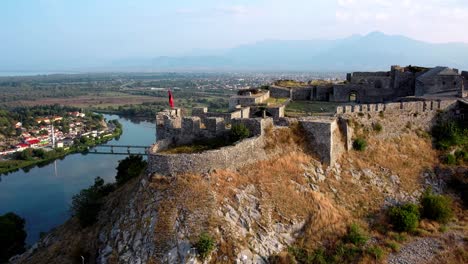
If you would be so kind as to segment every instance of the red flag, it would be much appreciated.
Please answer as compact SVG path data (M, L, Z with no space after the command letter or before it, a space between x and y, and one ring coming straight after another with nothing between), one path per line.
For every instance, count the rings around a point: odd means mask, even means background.
M169 102L170 107L173 108L174 108L174 103L172 94L171 90L168 90Z

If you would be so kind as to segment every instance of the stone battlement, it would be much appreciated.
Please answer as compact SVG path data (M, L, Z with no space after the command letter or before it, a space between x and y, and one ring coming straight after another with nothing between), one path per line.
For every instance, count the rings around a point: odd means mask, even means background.
M251 136L257 136L262 134L265 128L273 123L272 118L240 118L243 116L226 119L222 117L212 117L208 116L207 108L198 108L193 110L194 114L200 116L182 116L180 109L167 110L157 114L156 119L156 135L158 141L165 140L170 140L173 145L189 144L196 140L201 140L225 136L229 131L230 125L243 124L250 130ZM244 110L245 112L248 108Z
M341 106L336 107L336 114L364 113L373 112L399 111L412 111L419 112L436 111L438 110L443 111L453 105L458 100L437 100L433 101L425 101L405 102L401 102L381 104L364 104Z
M265 128L273 126L273 119L269 118L235 118L228 120L231 125L243 124L249 129L251 138L238 142L234 145L206 151L199 153L173 154L162 153L162 151L174 146L189 144L197 141L228 136L230 128L225 119L221 117L193 116L187 117L183 117L180 111L176 110L167 110L157 114L157 128L156 126L157 139L156 143L152 145L148 153L148 172L164 175L174 175L187 172L203 173L211 169L233 169L266 158L267 155L264 149L264 138ZM207 114L206 108L194 110L195 114Z

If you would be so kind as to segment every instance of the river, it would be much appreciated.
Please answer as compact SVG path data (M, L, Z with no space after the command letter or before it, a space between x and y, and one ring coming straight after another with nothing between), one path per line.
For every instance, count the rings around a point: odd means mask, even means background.
M22 170L0 177L0 215L9 212L13 212L26 219L26 227L27 235L26 243L30 245L38 240L40 232L46 232L63 223L70 217L69 209L73 195L93 184L95 177L99 176L107 182L114 182L118 161L127 157L123 155L117 155L83 154L79 153L69 155L43 167L35 167L26 172ZM114 139L107 144L149 146L155 142L155 123L131 120L114 115L104 115L107 120L117 119L123 126L123 132L119 139Z

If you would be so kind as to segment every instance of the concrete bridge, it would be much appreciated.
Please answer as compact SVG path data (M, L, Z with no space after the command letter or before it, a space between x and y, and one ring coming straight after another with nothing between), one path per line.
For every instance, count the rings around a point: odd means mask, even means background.
M97 154L118 155L147 155L148 149L149 151L150 146L127 145L126 145L99 145L95 147L90 149L88 153L93 154Z

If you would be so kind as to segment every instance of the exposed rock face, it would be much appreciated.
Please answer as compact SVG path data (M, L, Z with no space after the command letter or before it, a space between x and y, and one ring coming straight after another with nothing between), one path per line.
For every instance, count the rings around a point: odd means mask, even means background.
M394 141L371 141L367 153L348 153L332 166L327 167L305 152L298 144L302 139L289 134L287 129L277 130L276 136L264 143L267 148L273 141L281 151L271 150L281 154L234 170L214 170L198 175L182 174L172 178L154 174L142 176L133 180L109 196L96 224L82 231L74 218L48 235L29 251L16 259L15 263L72 263L84 255L89 263L201 263L194 246L202 232L208 232L216 242L216 248L205 262L214 263L267 263L271 257L298 243L321 245L322 241L343 234L348 223L354 220L356 215L364 215L372 210L404 201L416 201L426 186L431 186L436 190L444 188L439 176L444 171L433 172L427 165L433 163L437 155L433 152L422 154L414 160L409 159L415 153L430 147L430 143L411 134L398 138L406 147L391 148ZM386 160L387 156L374 156L381 153L380 149L386 149L384 155L392 155L392 159ZM409 165L400 166L405 160Z

